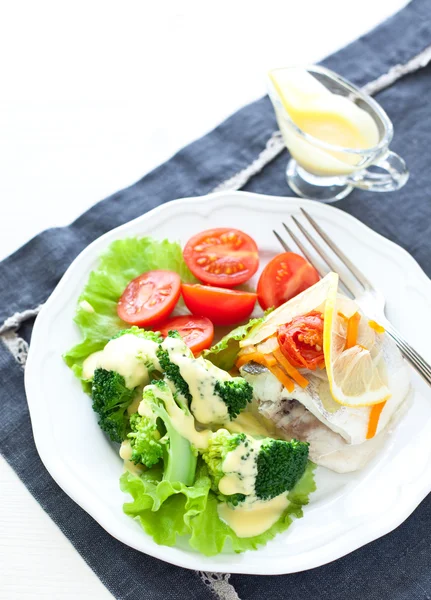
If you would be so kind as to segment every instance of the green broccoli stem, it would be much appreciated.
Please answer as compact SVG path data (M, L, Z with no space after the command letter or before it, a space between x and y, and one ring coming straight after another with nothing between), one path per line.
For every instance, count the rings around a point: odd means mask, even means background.
M163 479L174 482L178 481L183 483L187 486L193 485L195 477L197 462L197 453L193 452L190 442L184 438L171 427L169 427L170 443L169 451L167 453L167 460Z
M180 482L187 486L193 485L195 477L197 462L197 453L194 451L190 442L177 432L167 411L160 405L154 405L152 410L163 420L169 439L168 445L166 444L164 452L164 470L163 479L172 482Z

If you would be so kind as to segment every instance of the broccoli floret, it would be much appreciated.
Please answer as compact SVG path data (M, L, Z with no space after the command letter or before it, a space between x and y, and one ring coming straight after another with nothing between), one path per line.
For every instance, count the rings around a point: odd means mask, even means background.
M93 410L99 414L99 424L101 429L107 433L112 441L121 443L126 436L128 421L127 408L133 401L135 392L125 386L125 381L124 377L114 371L109 371L102 368L95 369L92 385L92 390Z
M252 399L253 395L253 388L246 380L240 377L236 377L230 380L217 381L214 387L216 394L220 396L227 407L230 419L236 418Z
M132 334L138 337L146 339L152 341L159 344L163 341L163 337L161 336L160 332L156 332L142 329L136 326L132 326L131 328L122 330L116 334L110 339L115 339L124 335L128 334Z
M234 434L230 434L226 429L219 429L211 439L208 447L202 455L202 457L206 463L210 472L213 490L218 492L218 485L220 480L225 474L222 467L222 463L226 457L227 453L235 449L238 445L246 440L246 435L242 433Z
M225 474L222 467L224 459L229 452L236 449L239 444L246 442L246 435L242 433L236 434L231 434L226 430L220 428L210 440L208 447L202 455L203 459L207 464L211 480L211 487L213 491L220 495L218 486L220 481ZM245 499L245 495L241 494L235 494L228 497L229 503L235 506Z
M190 350L182 340L176 331L170 331L164 343L159 346L156 353L161 369L170 383L171 387L178 396L178 401L183 401L186 407L191 407L197 420L203 424L218 422L223 423L228 419L235 419L253 398L253 388L246 380L240 377L231 378L223 371L201 357L195 358ZM196 385L192 385L182 376L180 367L176 363L175 355L181 358L182 363L190 362L190 374L194 376ZM224 403L226 412L221 411L217 397ZM209 410L202 411L203 403ZM175 338L175 342L169 342L169 338ZM211 406L211 402L216 403L215 406ZM215 394L210 394L213 388ZM194 390L192 395L190 389Z
M255 492L257 497L263 500L270 499L292 489L303 475L308 461L309 445L307 443L296 440L286 441L267 438L260 447L257 459L257 474L255 482Z
M244 449L237 474L238 481L241 482L247 478L254 477L250 496L260 500L268 500L292 489L304 474L308 459L308 444L295 440L289 441L276 440L269 438L259 441L245 434L232 434L221 428L211 439L208 448L202 455L203 459L207 464L212 483L212 489L220 494L219 485L222 478L227 474L224 470L223 465L227 455L241 445ZM234 506L244 501L247 496L241 492L222 498ZM256 461L251 470L249 460ZM246 471L240 468L247 465Z
M163 457L164 467L163 479L172 483L179 482L189 486L194 482L197 460L197 455L189 441L178 432L170 415L176 410L181 410L177 404L170 388L164 380L157 380L143 389L143 401L145 405L145 415L132 415L131 420L132 431L128 436L135 456L132 460L139 458L142 463L148 466ZM157 440L157 431L160 436Z
M142 415L135 413L130 416L130 425L131 431L127 436L130 441L132 449L132 454L131 459L135 464L139 463L143 464L149 468L158 463L163 455L163 445L160 441L161 436L157 424L157 417L153 412L148 415Z
M181 374L179 366L172 362L170 358L169 353L166 349L159 345L156 355L160 364L160 366L166 377L173 385L178 394L179 394L186 400L188 407L193 399L188 384ZM168 331L168 337L173 338L180 338L180 337L177 331ZM191 352L184 343L184 353L191 358L194 358Z

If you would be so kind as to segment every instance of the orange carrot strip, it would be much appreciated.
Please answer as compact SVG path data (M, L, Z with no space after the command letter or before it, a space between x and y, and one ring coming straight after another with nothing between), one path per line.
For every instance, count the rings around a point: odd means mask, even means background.
M268 364L266 365L271 372L282 384L290 393L294 390L294 383L278 365L271 366Z
M289 376L299 385L303 388L307 387L308 383L309 383L307 379L301 375L297 369L291 365L291 364L288 360L279 349L273 352L274 357L276 358L278 362L284 369Z
M266 366L264 359L262 354L255 352L251 352L253 353L249 353L239 356L236 362L236 367L239 368L243 366L245 364L249 362L256 362L265 366Z
M374 437L376 433L381 412L387 401L383 401L383 402L376 404L371 407L368 425L368 431L367 429L366 439L370 439Z
M236 366L238 369L248 362L255 362L264 366L268 367L276 364L275 358L270 355L265 355L261 353L257 352L249 353L240 356L236 362Z
M267 367L270 371L282 384L290 393L294 388L294 383L278 365L275 357L270 354L264 354L256 352L257 353L249 353L238 358L236 365L238 369L245 364L252 361Z
M355 346L357 342L358 330L359 322L361 317L359 313L355 312L348 320L347 330L346 343L345 348L346 350Z
M265 362L268 367L271 367L277 364L277 361L275 357L271 354L266 354L262 356L264 356Z

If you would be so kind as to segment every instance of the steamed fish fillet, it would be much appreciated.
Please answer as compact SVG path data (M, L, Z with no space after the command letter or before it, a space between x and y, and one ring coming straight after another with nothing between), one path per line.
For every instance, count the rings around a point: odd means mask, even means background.
M309 454L310 460L319 465L339 473L345 473L355 471L366 465L381 447L386 436L384 431L370 440L359 445L347 444L343 437L329 429L301 404L295 400L281 399L277 402L265 402L259 403L259 410L263 416L272 420L285 439L289 440L293 438L310 443Z
M301 404L297 401L280 398L275 401L258 402L260 413L266 418L272 421L277 428L278 433L284 438L288 440L293 438L310 443L309 454L310 460L318 465L339 473L346 473L356 471L364 467L380 450L392 429L408 408L411 402L404 402L393 415L388 426L373 438L358 445L347 444L345 440L338 434L333 432L320 421Z
M274 350L280 342L279 326L293 324L286 347L301 353L301 344L311 343L320 358L323 349L325 368L315 370L301 369L303 388L292 381L293 391L289 392L277 378L277 372L283 382L282 372L289 373L291 368L282 361L271 370L252 362L244 364L240 370L243 377L253 386L255 399L262 415L273 421L286 437L295 437L310 443L310 455L315 462L341 472L356 470L369 460L381 443L391 421L407 405L405 401L411 388L407 364L392 339L369 321L355 302L338 292L338 275L332 271L314 285L268 314L240 343L242 363L248 352L255 351L264 354L272 354L277 362L277 354ZM305 319L313 310L322 314L323 331ZM295 318L303 316L303 321L293 322ZM292 372L291 379L296 380L297 376Z
M326 375L322 370L318 376L307 372L306 376L309 383L305 389L296 385L293 391L289 392L269 370L254 363L245 365L241 370L241 374L253 387L255 397L259 403L276 403L279 399L284 401L295 400L315 418L328 428L343 438L349 444L358 444L365 441L370 411L369 407L357 409L340 406L332 400Z
M241 368L241 375L252 385L260 414L273 423L286 439L296 438L310 443L310 459L317 464L340 473L355 471L365 466L378 451L384 442L388 431L388 423L397 414L409 392L409 381L405 371L407 367L396 349L396 355L400 360L395 360L385 343L385 352L382 344L380 359L388 359L388 353L392 358L392 368L388 370L388 384L394 393L382 411L377 434L371 440L366 440L370 408L364 407L354 409L336 404L330 396L329 387L325 371L315 373L307 372L306 376L310 383L305 389L296 386L293 392L288 392L271 372L263 366L253 363L247 364Z
M305 389L295 385L293 392L288 392L273 374L265 368L254 364L246 364L241 369L241 373L249 382L253 386L255 397L262 402L276 401L280 398L285 400L294 399L298 401L322 423L341 436L348 444L357 445L366 442L371 408L367 406L357 407L341 406L332 399L327 376L325 370L303 371L309 383ZM392 339L386 336L378 336L373 349L373 360L390 391L391 395L384 406L378 422L377 433L384 429L391 418L408 394L410 383L407 366L405 362Z
M336 472L345 473L360 469L372 458L381 446L385 437L383 433L360 445L349 445L343 437L329 428L297 400L293 399L294 393L290 394L272 374L264 367L255 363L250 363L241 369L242 376L248 380L254 389L254 394L260 414L271 421L277 427L278 431L285 439L289 440L293 438L308 442L310 446L309 451L310 460L318 465L326 467Z

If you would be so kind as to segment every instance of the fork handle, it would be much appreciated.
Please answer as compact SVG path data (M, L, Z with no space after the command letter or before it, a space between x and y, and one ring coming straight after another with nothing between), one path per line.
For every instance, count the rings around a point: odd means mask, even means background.
M403 337L390 322L385 319L384 325L386 331L394 340L404 356L427 383L431 386L431 366Z

